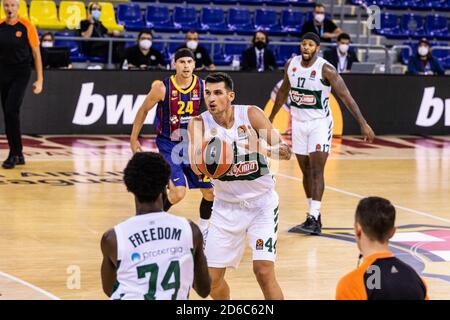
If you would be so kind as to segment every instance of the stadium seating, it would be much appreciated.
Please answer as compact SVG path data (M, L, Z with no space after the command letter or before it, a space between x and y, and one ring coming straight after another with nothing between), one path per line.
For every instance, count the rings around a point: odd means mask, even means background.
M221 8L206 7L202 8L200 16L201 29L205 32L209 32L217 34L228 34L232 33L228 28L225 17L225 11Z
M189 30L196 30L200 31L201 30L199 21L198 20L195 7L185 6L178 6L174 8L173 18L175 27L185 32Z
M59 13L60 21L69 29L78 29L80 24L80 20L85 20L87 16L85 5L82 1L61 1L59 5Z
M429 15L426 17L426 21L425 25L427 33L428 36L437 38L441 40L450 40L449 22L448 18L442 16L436 15Z
M426 35L424 27L424 22L422 16L417 14L404 14L401 19L401 27L402 31L404 34L414 38L418 38L422 37Z
M29 19L27 4L25 1L26 0L20 0L19 11L19 16L24 18ZM4 19L6 16L6 15L3 8L3 1L1 1L0 4L0 19Z
M279 45L276 56L277 58L277 63L279 66L283 66L289 58L290 59L293 55L297 55L300 53L300 49L299 45ZM292 38L281 39L282 42L294 42L298 41L298 39Z
M124 25L127 30L134 31L139 31L145 28L145 23L141 11L139 4L126 3L128 4L119 4L117 8L117 19L118 23Z
M253 34L255 31L255 29L250 11L251 10L245 9L231 8L228 12L228 29L236 32L239 34Z
M233 56L237 55L241 59L242 54L245 49L247 48L247 44L239 44L227 43L225 42L223 46L224 52L224 59L226 64L230 64L233 60ZM245 39L243 38L225 38L225 41L245 41Z
M37 27L44 29L50 29L61 30L66 28L65 24L59 21L57 11L56 5L54 1L40 0L33 0L30 5L30 19L33 24Z
M280 26L278 20L276 11L268 9L257 9L255 13L255 26L256 30L261 30L273 35L278 35L283 34Z
M107 31L117 31L121 32L124 31L124 26L117 23L113 4L109 2L100 2L101 10L102 8L102 13L100 19L100 20L104 26L109 30Z
M149 5L146 10L146 26L156 31L165 32L173 32L178 30L174 25L168 7Z
M177 49L181 46L185 44L185 37L180 35L176 35L174 36L170 36L169 39L172 40L179 40L176 42L169 42L167 45L168 53L170 56L174 55Z
M288 33L295 34L300 33L302 26L304 23L304 14L301 12L289 9L287 10L283 10L281 13L280 23L282 31L286 33Z
M408 36L409 35L405 35L400 27L399 22L399 18L397 15L390 13L382 13L380 17L380 25L381 23L380 29L375 29L377 33L384 36L388 38L407 38Z
M80 48L80 42L75 41L71 40L55 40L55 46L60 47L68 47L70 50L70 60L73 62L85 62L87 59L81 51ZM63 31L65 32L55 32L55 36L62 36L66 37L71 36L75 36L75 34L71 32Z

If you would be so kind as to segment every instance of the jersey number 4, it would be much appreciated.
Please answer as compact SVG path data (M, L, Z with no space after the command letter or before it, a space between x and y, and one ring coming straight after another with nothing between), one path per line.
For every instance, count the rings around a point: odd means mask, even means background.
M176 300L177 296L180 286L180 268L179 261L175 260L170 263L170 264L167 270L161 283L162 290L168 290L175 289L175 290L172 296L172 300ZM144 300L154 300L156 299L155 295L157 290L157 284L158 278L159 268L157 264L151 264L137 267L138 278L140 279L145 278L147 273L150 273L149 282L149 286L148 293L144 295ZM174 276L174 281L170 282L172 275Z
M179 101L178 104L179 109L178 110L178 114L180 115L184 115L182 114L188 113L192 115L194 111L193 102L194 101L188 101L187 104L183 101Z

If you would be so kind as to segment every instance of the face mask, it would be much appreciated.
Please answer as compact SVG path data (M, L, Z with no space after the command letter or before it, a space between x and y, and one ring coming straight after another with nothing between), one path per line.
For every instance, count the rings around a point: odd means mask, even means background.
M100 10L93 10L92 12L92 16L94 20L98 21L100 20L101 12Z
M186 45L189 49L194 50L196 50L198 46L198 41L194 40L190 40L188 41L187 41Z
M315 20L320 23L322 23L324 21L325 17L325 15L323 14L316 14L315 16Z
M42 41L42 44L41 44L43 48L48 48L53 47L53 42L51 41Z
M139 43L140 47L145 50L147 50L151 48L152 42L153 41L149 40L145 39L147 40L141 40Z
M255 47L259 50L260 50L266 47L266 43L262 41L256 41L255 43Z
M422 46L421 45L418 49L418 52L420 56L426 56L428 53L428 47Z
M346 54L348 52L349 46L348 44L340 44L339 46L339 50L342 54Z

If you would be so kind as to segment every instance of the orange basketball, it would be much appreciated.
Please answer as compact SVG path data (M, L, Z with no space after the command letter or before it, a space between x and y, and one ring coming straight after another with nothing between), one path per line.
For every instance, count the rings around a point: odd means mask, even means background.
M232 145L225 141L214 136L212 139L203 141L201 146L196 151L194 160L198 170L210 178L217 179L225 175L232 168L234 161L234 151Z

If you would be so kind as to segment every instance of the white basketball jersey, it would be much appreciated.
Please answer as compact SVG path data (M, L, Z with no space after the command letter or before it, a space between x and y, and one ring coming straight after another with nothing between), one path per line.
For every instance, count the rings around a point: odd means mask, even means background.
M322 69L324 64L328 63L325 59L318 57L314 64L308 68L301 66L302 56L298 55L291 60L287 70L291 88L290 93L292 119L296 121L307 121L322 118L331 117L331 111L329 108L329 95L332 87L326 84L322 76Z
M238 146L237 143L248 144L248 138L244 131L239 127L245 125L251 125L248 116L249 106L243 105L233 105L234 113L234 123L232 128L227 129L216 123L211 114L207 111L201 114L204 125L204 138L209 139L213 137L217 137L226 141L233 146L234 152L235 163L231 169L225 176L218 179L212 179L215 197L221 200L229 202L238 202L255 198L265 193L274 188L275 182L274 178L270 173L267 158L259 153L250 153L243 148Z
M117 240L117 258L118 262L117 275L117 282L113 290L112 299L153 300L179 300L188 299L190 289L193 284L194 274L193 247L193 237L191 227L187 219L169 214L165 212L159 212L135 216L119 224L114 228Z

